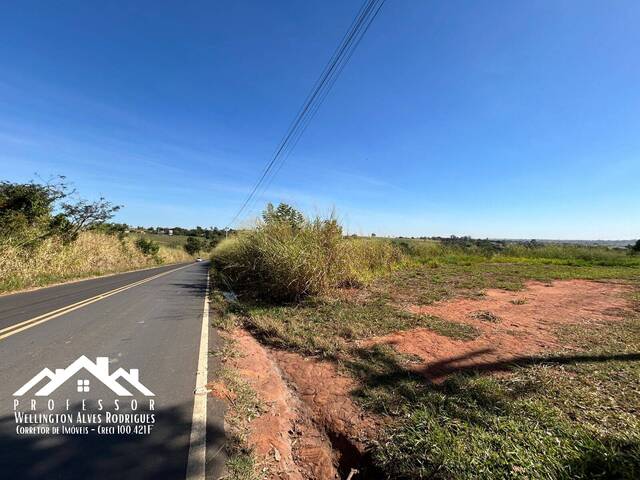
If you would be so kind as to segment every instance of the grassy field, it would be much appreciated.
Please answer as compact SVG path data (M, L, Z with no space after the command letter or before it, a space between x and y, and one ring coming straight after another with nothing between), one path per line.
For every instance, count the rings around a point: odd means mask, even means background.
M638 416L640 394L634 386L640 377L640 326L638 317L626 321L615 328L605 327L589 332L576 330L563 332L566 344L581 342L584 349L580 357L571 352L545 357L526 367L514 366L509 375L496 377L456 373L440 385L426 384L423 378L407 371L402 358L390 349L361 350L347 366L358 378L362 386L355 394L365 408L397 419L374 447L376 464L391 478L637 478L640 466L640 424Z
M496 288L516 291L524 288L524 282L531 280L547 282L564 279L621 280L640 283L640 267L636 266L637 258L618 251L609 266L593 265L571 265L571 248L561 264L552 259L545 263L538 256L520 257L510 264L504 261L505 257L481 256L476 252L452 251L430 243L428 253L421 251L417 254L409 252L398 267L371 280L365 287L354 292L335 289L322 295L308 297L298 302L273 304L247 297L242 305L248 325L263 341L311 354L331 356L344 344L356 340L423 325L455 338L474 336L468 327L432 317L408 313L399 306L408 302L418 305L425 305L457 296L480 297L487 288Z
M144 234L132 234L133 237L140 238L144 238L148 240L151 240L161 245L172 248L182 248L185 244L188 236L182 235L171 235L173 236L158 234L152 234L146 233Z
M640 258L622 250L566 245L523 246L447 245L431 241L397 240L391 243L402 253L384 269L377 269L362 282L345 287L339 282L314 294L274 303L257 296L240 294L240 304L221 312L227 324L241 324L266 345L334 361L339 368L355 378L360 386L352 395L365 411L385 416L390 420L381 437L372 446L372 465L382 477L402 479L427 478L541 478L638 478L640 474L640 335ZM357 341L419 326L459 341L471 341L479 334L472 326L432 316L408 312L404 305L429 305L437 301L455 298L480 298L488 287L519 292L530 279L545 282L562 279L581 279L622 282L632 287L635 310L615 325L597 324L588 329L568 326L558 327L556 334L567 350L540 355L523 364L514 363L505 375L490 376L467 370L451 374L443 383L432 383L409 368L413 359L400 354L389 346L361 347ZM386 240L372 239L370 245L389 244Z

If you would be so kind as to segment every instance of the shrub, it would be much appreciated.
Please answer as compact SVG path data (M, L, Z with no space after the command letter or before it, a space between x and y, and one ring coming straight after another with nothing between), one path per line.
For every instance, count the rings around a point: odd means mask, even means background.
M183 247L186 252L190 255L194 255L201 250L205 249L205 240L193 236L189 236L186 241L185 245Z
M135 242L135 246L137 247L139 251L143 253L144 255L154 257L158 255L159 249L159 244L153 241L142 238L138 238Z
M268 207L261 220L253 230L221 242L213 251L212 261L230 287L274 301L297 300L305 296L321 294L333 287L346 284L354 285L366 281L377 271L390 267L402 257L397 248L385 241L347 239L343 237L341 227L335 217L307 219L291 207L281 204L278 208Z
M340 282L347 285L355 286L368 283L377 275L389 270L403 261L404 256L399 248L391 242L386 240L377 240L362 238L344 238L341 243L342 272Z

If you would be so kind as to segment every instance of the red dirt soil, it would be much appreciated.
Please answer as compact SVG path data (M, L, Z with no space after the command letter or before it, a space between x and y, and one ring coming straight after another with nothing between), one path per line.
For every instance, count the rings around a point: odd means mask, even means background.
M570 347L560 344L556 336L556 330L560 325L577 324L588 325L594 323L610 322L630 311L629 302L622 296L630 287L619 284L577 280L569 280L546 284L538 282L528 282L525 290L517 292L501 290L487 290L481 299L457 299L426 306L411 306L407 308L412 312L432 315L448 320L472 325L480 331L479 337L470 341L456 340L423 328L400 332L362 342L363 345L384 344L392 345L399 352L420 357L425 363L414 368L430 379L438 382L453 372L473 369L497 372L505 370L515 361L525 362L533 356ZM497 318L495 322L483 320L474 315L478 312L489 312Z
M311 411L311 415L315 422L324 428L340 451L335 453L343 455L339 462L343 468L357 467L358 460L364 453L367 440L374 438L377 426L372 416L368 416L352 401L350 393L358 386L352 378L339 373L333 363L304 357L295 353L273 350L271 354L303 402Z
M236 342L235 347L242 355L227 361L255 391L267 410L250 422L249 429L248 443L253 447L260 470L266 473L266 479L283 479L298 480L307 479L332 480L338 477L333 464L334 460L329 442L308 418L305 411L305 406L291 394L277 366L269 356L267 350L263 347L247 332L238 329L226 335ZM214 391L224 398L230 398L225 389L219 387Z
M251 422L248 442L254 447L260 468L265 468L267 479L318 480L332 480L338 478L336 464L344 470L357 465L369 439L375 438L379 419L367 415L351 400L350 393L358 386L351 377L340 374L333 363L305 357L295 353L264 348L248 332L236 330L230 334L242 356L228 361L253 388L266 406L267 411ZM613 321L630 311L631 303L622 297L630 288L621 284L571 280L547 284L529 281L523 291L488 290L481 299L458 299L425 306L407 306L411 312L433 315L448 320L473 325L481 334L471 341L455 340L424 328L401 332L358 342L363 347L379 344L391 345L400 352L417 356L424 362L412 368L434 381L440 381L453 372L468 369L498 372L505 370L515 361L526 361L533 356L568 348L557 340L556 331L559 326L571 324L585 325ZM222 384L214 383L211 387L215 395L233 402L233 395Z

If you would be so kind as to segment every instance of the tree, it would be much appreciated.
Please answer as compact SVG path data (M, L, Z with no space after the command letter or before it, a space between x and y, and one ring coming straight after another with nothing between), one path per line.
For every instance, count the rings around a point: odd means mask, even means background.
M62 212L68 223L61 233L66 240L70 241L75 239L80 231L94 227L103 223L112 218L115 213L120 210L121 206L112 204L101 197L98 201L91 202L81 199L73 203L62 203Z
M71 194L69 187L64 181L64 177L57 177L56 179L42 184L37 184L32 181L23 184L4 181L0 182L0 243L22 246L33 243L57 232L64 224L64 215L54 215L53 211L57 201Z
M640 239L638 239L635 244L629 246L630 250L635 253L640 253Z
M61 175L43 183L36 183L32 181L23 184L4 181L0 182L0 243L21 247L31 245L56 234L66 241L73 241L80 231L99 225L112 217L121 207L113 205L101 197L96 203L81 199L73 201L69 200L75 192Z
M281 222L290 224L293 227L300 227L304 222L304 215L293 207L285 203L280 203L276 209L270 202L262 214L263 221L267 224L274 223L279 223Z
M194 255L205 247L205 242L198 238L193 236L189 236L186 241L184 246L184 250L190 255Z

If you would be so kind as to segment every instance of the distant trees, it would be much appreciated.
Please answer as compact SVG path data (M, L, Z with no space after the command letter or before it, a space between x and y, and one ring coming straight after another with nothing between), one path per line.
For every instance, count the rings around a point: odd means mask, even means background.
M82 199L74 199L75 190L71 188L62 175L42 184L31 181L27 183L16 183L0 180L0 245L4 244L19 247L28 246L56 234L66 242L73 241L80 231L96 227L110 219L121 207L113 204L102 198L92 202Z
M205 239L209 244L203 249L207 250L212 248L229 234L235 233L235 230L230 229L226 230L215 227L211 228L205 228L198 226L192 229L180 227L150 227L146 228L142 227L138 227L137 230L152 234L154 233L161 234L167 234L170 230L174 236L192 236Z
M75 190L64 176L58 176L46 181L30 181L26 183L0 181L0 247L7 246L22 248L30 248L51 237L56 237L67 243L74 241L80 232L87 230L93 230L112 235L116 235L123 241L131 227L123 223L112 223L108 221L122 208L101 197L94 202L78 197ZM216 228L205 228L198 226L192 229L177 227L162 228L158 227L143 227L131 228L133 233L158 233L173 230L174 235L192 237L185 248L191 254L204 250L210 250L228 234L235 231ZM289 207L277 211L275 215L292 219L298 218L299 213ZM142 243L137 247L147 255L155 255L156 248L150 244Z
M186 241L184 246L184 250L190 255L194 255L200 251L206 249L206 241L199 238L193 236L189 236Z
M633 253L640 253L640 239L638 239L635 244L627 246Z
M205 228L198 226L192 229L175 226L169 227L157 226L159 227L147 227L149 228L138 227L139 230L144 230L148 233L155 233L166 234L170 229L174 235L203 237L209 240L217 238L219 239L224 237L226 233L225 229L220 229L216 227L210 228ZM235 231L233 230L228 230L229 234Z
M500 252L506 248L507 242L503 240L475 239L469 236L464 236L460 237L453 235L446 237L441 237L439 236L429 237L430 240L435 240L446 246L450 247L466 249L475 248L488 252ZM526 247L534 249L540 245L534 240L527 242L522 242L521 244Z

